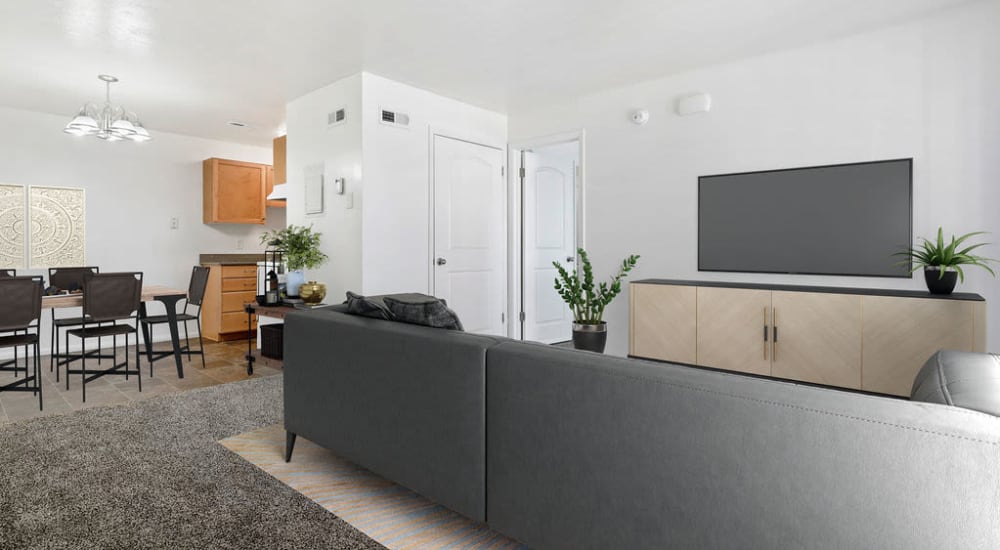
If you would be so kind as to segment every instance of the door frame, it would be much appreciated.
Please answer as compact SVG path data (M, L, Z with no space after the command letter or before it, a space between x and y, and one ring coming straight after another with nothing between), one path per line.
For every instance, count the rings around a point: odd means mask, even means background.
M505 187L505 195L509 197L510 185L510 172L506 144L502 142L496 142L483 135L477 135L440 127L428 126L428 201L426 206L428 214L428 255L427 259L428 281L428 294L433 295L436 287L435 252L436 217L435 212L436 186L435 161L435 139L441 137L497 150L501 153L502 171L502 180ZM503 311L504 321L504 329L509 335L512 324L509 306L510 302L509 293L511 273L508 259L508 268L504 274L506 281L502 288L505 311ZM501 231L508 236L511 230L509 219L511 206L508 200L504 204L504 226ZM505 256L510 257L509 238L503 243Z
M519 340L523 338L523 322L520 315L524 312L523 305L523 179L520 174L522 151L575 141L579 144L579 159L578 172L575 176L575 249L585 247L586 238L585 229L586 174L585 161L585 129L579 129L515 142L508 145L508 208L509 216L508 249L510 253L508 259L508 320L508 337Z

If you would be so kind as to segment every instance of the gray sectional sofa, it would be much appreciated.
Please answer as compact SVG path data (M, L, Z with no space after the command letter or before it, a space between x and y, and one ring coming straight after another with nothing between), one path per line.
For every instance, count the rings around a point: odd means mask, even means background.
M316 442L358 464L536 548L1000 548L1000 418L957 407L872 396L666 364L627 359L347 315L334 308L289 314L285 329L285 429Z

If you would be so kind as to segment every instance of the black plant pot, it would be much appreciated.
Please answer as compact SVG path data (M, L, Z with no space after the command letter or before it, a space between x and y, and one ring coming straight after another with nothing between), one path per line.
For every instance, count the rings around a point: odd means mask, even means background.
M573 323L573 343L575 349L590 351L599 353L603 353L606 345L607 337L607 322L602 322L598 324L589 324Z
M957 283L958 275L957 271L945 271L942 278L940 269L928 267L924 269L925 281L931 294L937 294L946 295L952 293Z

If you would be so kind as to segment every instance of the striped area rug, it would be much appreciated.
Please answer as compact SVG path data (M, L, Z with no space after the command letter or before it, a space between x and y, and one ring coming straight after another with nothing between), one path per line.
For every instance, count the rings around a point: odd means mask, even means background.
M284 463L284 430L279 424L224 439L219 443L325 508L389 549L424 549L471 550L528 549L524 545L349 462L339 458L329 451L301 437L297 440L292 462Z

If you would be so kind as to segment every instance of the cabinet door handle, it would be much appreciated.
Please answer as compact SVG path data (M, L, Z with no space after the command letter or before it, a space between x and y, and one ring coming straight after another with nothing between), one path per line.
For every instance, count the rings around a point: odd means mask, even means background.
M769 338L768 335L769 331L767 309L766 305L763 309L763 318L764 322L763 327L763 360L768 360L768 342Z
M772 355L772 361L776 363L778 356L778 332L777 309L772 307L772 328L773 336L772 340L773 344Z

